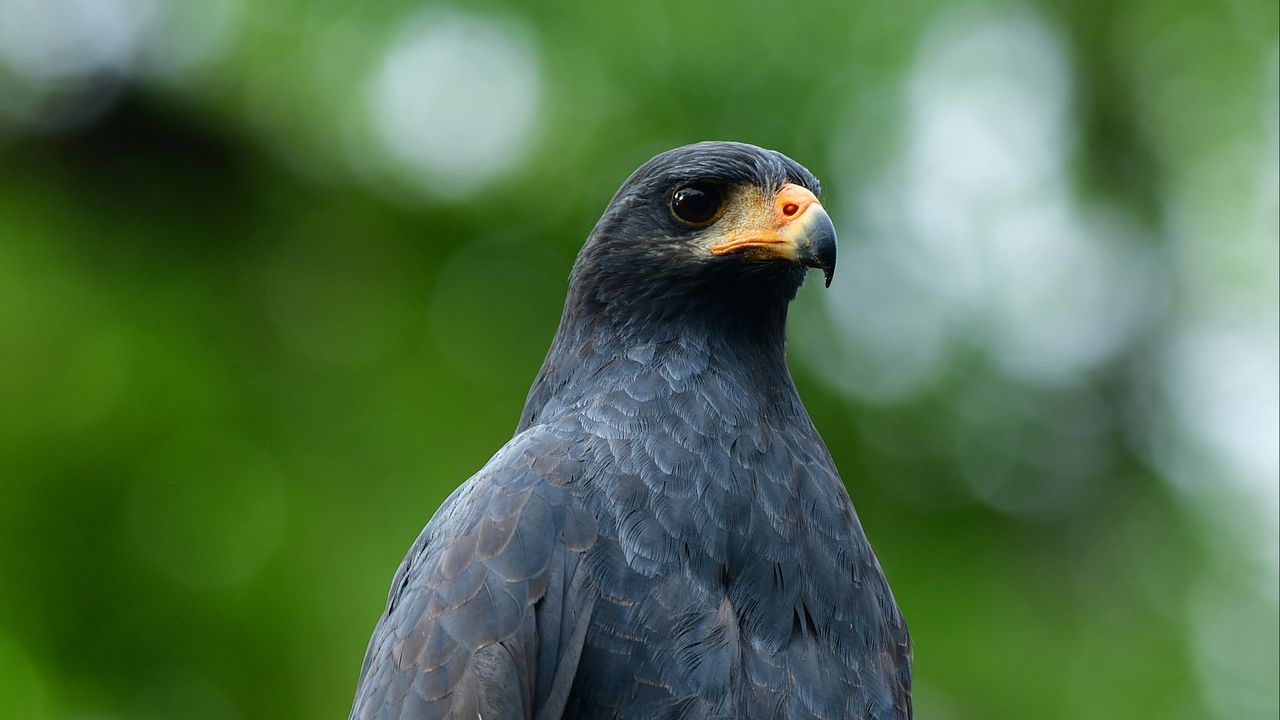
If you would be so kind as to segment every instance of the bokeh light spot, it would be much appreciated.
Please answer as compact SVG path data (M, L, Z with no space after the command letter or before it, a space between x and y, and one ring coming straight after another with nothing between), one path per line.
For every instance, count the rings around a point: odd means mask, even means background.
M1037 384L1067 386L1120 351L1145 309L1150 281L1135 224L1114 210L1081 207L1068 181L1068 156L1076 140L1070 129L1071 73L1061 38L1048 21L1029 11L987 14L968 7L944 14L924 37L904 91L905 129L899 158L886 164L868 186L848 195L839 223L854 230L842 251L842 272L831 292L821 296L844 353L824 362L830 351L812 351L816 368L829 382L866 401L889 403L906 401L927 389L967 346L978 346L1007 376Z
M199 2L168 2L164 0L6 0L0 3L0 119L23 128L62 129L88 123L110 108L124 85L140 76L175 81L208 64L226 50L241 12L240 0L203 0Z
M27 80L35 83L74 79L104 71L124 72L131 62L147 18L149 4L132 0L8 0L0 6L0 61Z
M436 9L413 17L406 22L379 64L371 84L370 108L375 136L392 161L417 185L432 195L453 198L466 196L519 165L532 139L541 92L538 57L530 32L512 18L496 18L453 10Z

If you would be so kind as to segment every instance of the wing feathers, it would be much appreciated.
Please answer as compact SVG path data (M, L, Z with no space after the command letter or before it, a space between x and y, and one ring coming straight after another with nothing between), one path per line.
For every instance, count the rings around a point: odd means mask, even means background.
M597 531L591 518L570 509L565 488L579 463L569 460L557 437L535 427L517 436L443 505L398 572L387 607L370 643L351 716L352 720L400 720L442 718L501 720L534 717L540 706L545 717L559 717L571 686L592 609L576 569L580 556L594 544Z

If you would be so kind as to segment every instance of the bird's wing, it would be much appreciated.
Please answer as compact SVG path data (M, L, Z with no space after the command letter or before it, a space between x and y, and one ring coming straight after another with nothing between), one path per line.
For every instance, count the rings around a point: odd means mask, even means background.
M581 472L567 441L537 426L519 434L445 502L414 545L393 579L387 606L369 643L351 715L352 720L410 720L444 718L500 720L559 717L572 682L592 608L578 559L597 539L594 519L574 508L568 487Z

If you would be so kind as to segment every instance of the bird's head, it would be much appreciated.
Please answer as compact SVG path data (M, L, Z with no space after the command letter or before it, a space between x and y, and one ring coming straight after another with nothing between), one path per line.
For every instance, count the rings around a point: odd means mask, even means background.
M695 312L702 309L739 314L771 306L784 308L803 282L807 267L820 268L829 284L836 262L836 235L831 221L819 200L820 184L808 170L780 153L740 143L703 142L664 152L645 163L628 178L613 198L580 254L573 273L573 291L591 304L614 309L633 308L648 315Z

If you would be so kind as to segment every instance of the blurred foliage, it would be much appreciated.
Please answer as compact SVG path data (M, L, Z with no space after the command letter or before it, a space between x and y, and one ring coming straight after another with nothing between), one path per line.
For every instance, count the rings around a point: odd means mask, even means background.
M1280 39L1275 1L816 3L792 12L777 4L603 3L348 4L330 1L0 0L0 718L340 718L395 566L437 504L508 438L555 325L573 255L618 184L652 153L696 139L736 139L786 151L822 177L843 238L841 271L830 291L807 287L794 309L793 367L914 633L920 718L1275 718L1277 711L1277 92Z

